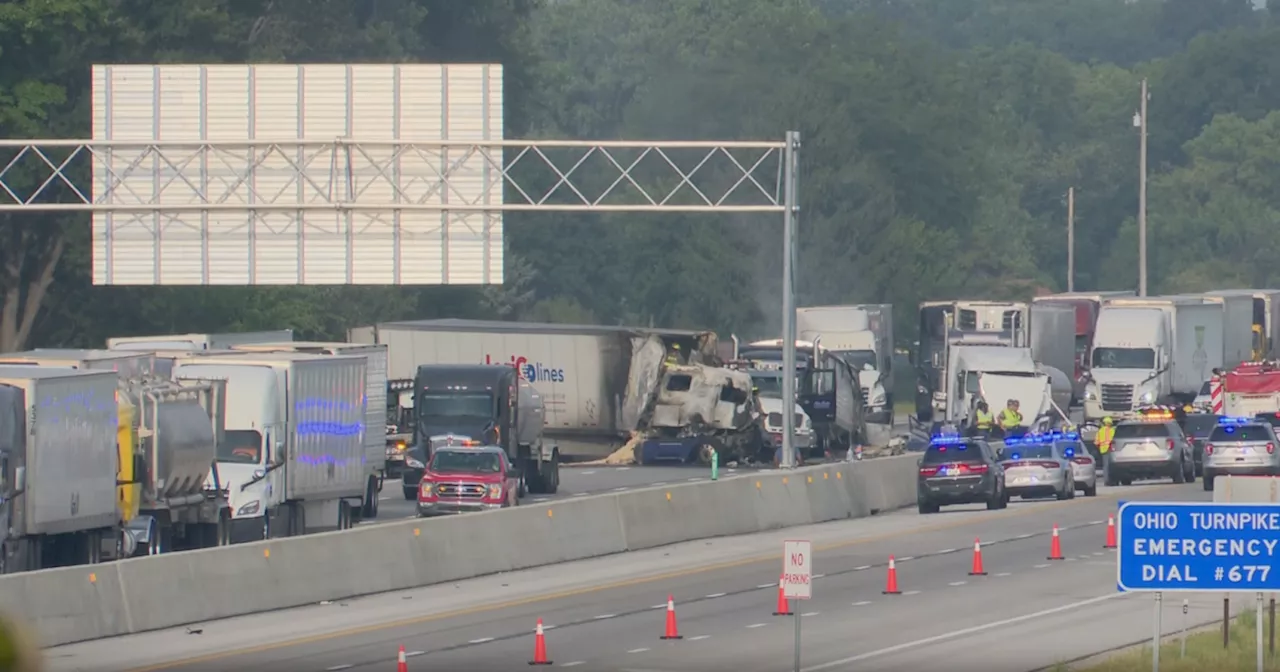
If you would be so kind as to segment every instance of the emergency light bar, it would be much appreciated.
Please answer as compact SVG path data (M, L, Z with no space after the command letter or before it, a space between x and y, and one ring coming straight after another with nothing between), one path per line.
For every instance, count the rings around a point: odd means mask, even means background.
M1254 419L1245 417L1229 417L1223 416L1218 418L1218 424L1223 426L1230 425L1241 425L1255 422Z
M1074 432L1051 431L1037 434L1027 434L1020 437L1009 437L1004 440L1005 446L1047 444L1059 441L1075 441L1079 440L1079 434Z
M948 445L961 444L965 442L965 438L958 434L940 434L932 437L930 441L930 446L943 446Z

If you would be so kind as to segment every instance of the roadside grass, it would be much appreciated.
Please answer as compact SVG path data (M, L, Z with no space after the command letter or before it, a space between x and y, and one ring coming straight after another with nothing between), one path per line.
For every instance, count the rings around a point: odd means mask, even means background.
M914 400L903 401L901 400L895 400L894 407L895 417L904 417L908 415L914 415L916 409Z
M1159 664L1161 672L1254 672L1256 668L1256 650L1255 615L1251 610L1238 615L1231 623L1228 648L1223 648L1221 626L1188 634L1186 641L1186 656L1182 658L1180 637L1167 638L1161 648ZM1060 664L1051 669L1056 672L1149 672L1152 668L1151 646L1147 645L1140 648L1125 650L1094 664L1069 665ZM1264 650L1264 669L1269 672L1280 672L1280 651L1275 656ZM1264 617L1264 647L1267 646L1268 626Z

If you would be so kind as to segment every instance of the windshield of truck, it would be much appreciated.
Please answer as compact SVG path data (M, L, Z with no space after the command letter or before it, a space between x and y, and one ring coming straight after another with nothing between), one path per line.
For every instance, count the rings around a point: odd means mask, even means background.
M1091 366L1098 369L1130 369L1153 370L1155 366L1155 351L1150 348L1134 348L1096 347L1093 352Z
M261 463L262 435L256 430L225 430L224 435L224 440L218 445L217 460L221 462L251 464Z
M490 474L501 473L501 460L498 454L491 452L474 452L454 450L437 450L433 456L429 469L436 473L475 473Z
M429 420L434 419L459 419L490 420L494 414L494 407L492 396L487 393L427 393L423 392L416 403L419 417Z
M870 350L849 350L836 353L847 363L856 370L862 370L868 366L873 369L877 366L877 360L875 352Z

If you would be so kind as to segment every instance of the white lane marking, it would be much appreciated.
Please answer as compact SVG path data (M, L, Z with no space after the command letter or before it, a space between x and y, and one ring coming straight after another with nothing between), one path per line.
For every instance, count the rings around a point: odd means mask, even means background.
M414 657L424 655L426 651L412 651L405 653L406 657Z
M1067 562L1072 562L1077 561L1077 558L1071 557L1069 557L1064 560Z
M899 562L908 561L915 559L915 556L905 556L903 557L895 559Z
M651 609L665 609L667 605L665 603L651 606Z
M656 482L649 484L652 486L662 486L667 485L667 482L663 481L659 481L661 482Z
M706 599L711 599L723 597L728 593L720 592L722 593L716 593L710 594L705 596Z
M581 497L586 496L591 493L583 492L579 492L581 493L575 493L571 496L576 497Z
M911 590L913 591L908 591L902 594L905 596L908 596L920 594L921 591L917 590Z
M1048 564L1038 564L1033 567L1037 569L1042 569L1050 567L1050 565Z
M379 499L380 503L382 501L389 501L393 499L392 497L388 496L380 496Z
M955 587L960 586L966 585L968 581L957 581L949 583L949 586Z
M755 623L757 624L753 624L746 626L747 628L751 629L763 627L768 624L762 623Z
M616 469L619 472L627 471L631 469L631 467L620 467Z
M612 618L616 616L615 614L606 614L604 615L599 615L593 618L597 619L595 620L600 620Z
M1092 525L1099 525L1104 523L1107 522L1102 520L1099 520L1095 521L1091 521L1087 524Z
M820 612L809 612L801 614L802 617L811 617L815 616L820 615Z
M827 669L844 667L852 663L879 657L984 631L1056 614L1129 595L1117 592L1014 617L967 628L856 655L810 667L803 668L801 672L816 672Z
M810 578L815 579L823 578L827 575L823 574L815 574Z
M495 639L492 637L484 637L486 638L481 638L469 640L469 644L481 644L493 641Z
M542 503L548 501L550 501L550 498L546 497L539 497L531 500L531 503Z
M1029 534L1024 534L1015 536L1014 539L1026 539L1035 536L1034 533L1027 533Z
M698 482L704 480L703 478L699 477L694 477L686 479L689 482Z
M651 650L647 647L638 648L627 651L627 653L632 654L640 653L645 652Z
M549 630L554 629L558 626L555 625L545 625L543 629L545 630Z
M623 486L619 487L615 487L612 491L616 492L620 492L628 490L630 488L627 486Z
M1002 573L998 573L994 576L1000 577L1004 577L1011 576L1011 572L1000 572Z
M594 471L596 470L585 470L578 473L585 475L592 475L598 472Z
M758 589L762 589L767 588L776 587L779 585L776 583L768 583L766 584L762 584L757 586Z
M687 641L697 641L707 639L711 637L710 635L701 635L692 637Z
M580 665L585 664L585 661L574 661L572 662L564 663L559 666L563 667L571 667Z
M937 552L937 554L947 554L952 553L957 551L959 549L953 548L947 548L949 549L944 549Z
M1105 552L1101 551L1096 551L1098 552L1093 552L1092 555L1096 556L1100 556L1105 555Z
M853 603L852 606L863 606L872 604L872 602L867 600L863 600L865 601L861 601Z
M326 668L326 672L333 672L346 669L353 667L353 664L343 664Z
M855 571L861 571L866 570L871 568L871 565L861 565L863 566L854 567Z

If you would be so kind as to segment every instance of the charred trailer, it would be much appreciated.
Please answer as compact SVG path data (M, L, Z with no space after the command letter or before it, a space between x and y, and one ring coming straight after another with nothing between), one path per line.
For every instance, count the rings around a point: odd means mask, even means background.
M721 463L767 461L769 456L758 409L752 393L752 378L748 373L735 369L694 365L667 365L646 417L641 421L649 430L649 436L641 446L638 461L644 464L660 461L696 462L708 465L715 458Z

